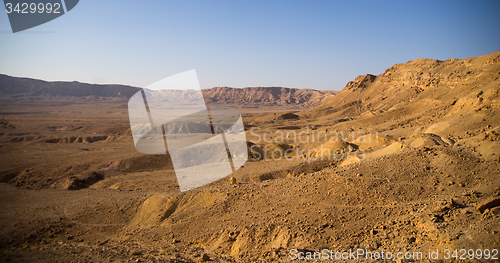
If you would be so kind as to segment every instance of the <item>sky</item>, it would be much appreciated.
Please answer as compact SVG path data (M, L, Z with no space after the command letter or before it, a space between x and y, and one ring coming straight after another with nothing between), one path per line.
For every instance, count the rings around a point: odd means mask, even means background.
M270 86L324 90L340 90L358 75L382 73L392 65L423 57L444 60L451 58L463 58L484 55L500 50L500 1L319 1L243 0L221 1L211 0L189 1L169 1L81 0L76 7L57 19L22 32L12 33L6 12L0 12L0 74L54 81L74 81L103 84L121 84L143 87L162 79L195 68L202 88L221 86L239 87Z

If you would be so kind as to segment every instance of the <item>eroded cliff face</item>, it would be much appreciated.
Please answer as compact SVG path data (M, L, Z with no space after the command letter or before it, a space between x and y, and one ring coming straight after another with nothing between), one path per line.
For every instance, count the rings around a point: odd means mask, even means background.
M307 89L301 89L277 87L256 87L242 88L220 87L213 87L215 88L203 90L203 92L207 105L218 104L229 104L255 106L282 106L297 105L307 107L317 106L326 99L332 97L338 92L330 91L322 91Z

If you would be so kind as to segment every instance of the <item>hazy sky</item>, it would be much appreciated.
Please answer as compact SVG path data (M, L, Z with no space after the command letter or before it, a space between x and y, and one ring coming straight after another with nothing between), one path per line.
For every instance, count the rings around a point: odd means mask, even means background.
M253 0L213 1L168 1L80 0L79 4L64 16L32 29L13 34L5 11L0 12L0 73L49 80L64 80L94 83L116 83L142 87L169 76L191 69L196 69L202 88L217 86L245 87L252 86L281 86L286 87L341 90L347 82L362 74L379 74L392 65L422 57L439 59L462 58L487 54L500 50L500 1L280 1L276 0L258 1Z

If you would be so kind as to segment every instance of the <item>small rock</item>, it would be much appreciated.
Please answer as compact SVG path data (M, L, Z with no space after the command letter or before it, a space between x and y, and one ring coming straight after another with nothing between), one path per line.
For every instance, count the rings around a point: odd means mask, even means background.
M134 249L130 251L130 255L142 255L142 252L140 250Z
M470 208L465 208L460 210L461 214L468 214L473 212L469 210L471 209Z
M444 218L442 216L434 214L432 214L431 217L431 222L436 223L440 223L444 221Z
M201 261L209 261L210 259L209 255L205 253L203 254L201 259L203 260Z
M236 182L237 182L235 177L231 177L229 180L229 184L236 184Z
M500 215L500 207L495 207L490 210L494 215Z
M439 212L443 212L454 208L456 205L453 199L449 200L438 201L435 207L434 206L434 211Z
M494 198L490 198L478 204L476 207L477 210L482 213L487 209L500 206L500 197L492 197Z

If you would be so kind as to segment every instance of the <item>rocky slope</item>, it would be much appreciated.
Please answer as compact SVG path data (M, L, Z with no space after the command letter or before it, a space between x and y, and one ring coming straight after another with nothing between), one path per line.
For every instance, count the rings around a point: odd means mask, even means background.
M308 89L301 89L277 87L255 87L241 88L219 87L215 87L211 89L203 91L207 104L224 104L229 105L233 104L254 107L258 107L259 105L270 106L277 106L300 105L306 107L316 106L326 99L333 97L337 93L333 91L320 91Z
M450 59L443 61L428 59L417 59L404 64L397 64L388 69L382 74L376 76L368 74L357 77L354 81L349 82L341 92L321 105L301 113L301 118L312 119L317 123L330 129L346 129L371 130L388 134L394 139L399 139L405 143L414 145L432 144L426 136L433 136L442 144L468 146L486 159L497 159L500 155L499 137L500 131L500 51L488 55L464 59Z
M497 109L499 105L500 65L500 51L488 55L464 59L450 59L443 61L428 59L418 59L402 64L397 64L389 68L382 74L375 76L370 74L358 76L355 80L349 82L346 86L338 95L326 101L318 108L310 110L307 114L313 114L336 113L340 111L347 115L353 115L364 113L371 115L382 115L398 110L402 115L409 111L422 113L430 111L440 111L439 119L446 116L472 112L478 112Z

